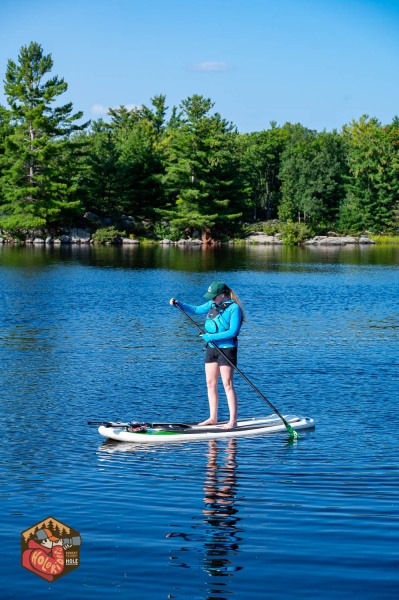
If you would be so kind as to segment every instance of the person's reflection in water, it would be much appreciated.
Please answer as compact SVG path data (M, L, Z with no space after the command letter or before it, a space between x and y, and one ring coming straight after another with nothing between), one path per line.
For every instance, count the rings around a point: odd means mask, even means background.
M193 531L189 533L173 531L168 534L166 538L179 538L184 541L184 545L175 550L170 557L176 567L189 568L193 566L188 559L187 553L184 562L178 559L181 552L188 553L192 549L201 553L200 566L210 577L207 581L207 586L204 596L204 600L228 600L232 594L231 586L225 577L232 577L235 573L243 568L237 564L237 558L239 551L240 536L238 510L235 506L237 491L236 463L237 443L234 438L227 441L209 441L204 489L205 494L203 499L202 518L200 522L193 526ZM198 548L189 548L193 542Z
M209 451L204 491L205 491L203 514L206 533L204 546L203 567L212 577L231 577L234 573L242 568L236 564L235 558L238 554L240 541L238 525L239 520L238 509L234 507L237 491L236 473L237 465L236 459L237 445L236 439L229 439L225 448L224 459L221 465L218 464L219 452L221 448L216 440L209 441ZM211 587L209 599L215 594L221 600L219 587L223 586L225 595L229 593L226 588L226 584L215 580L210 583ZM222 441L221 446L225 446Z

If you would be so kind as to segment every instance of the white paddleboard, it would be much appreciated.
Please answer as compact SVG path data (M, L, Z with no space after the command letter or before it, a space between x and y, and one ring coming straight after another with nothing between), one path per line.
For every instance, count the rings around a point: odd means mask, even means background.
M105 423L98 428L98 432L106 438L123 442L148 443L161 443L179 441L188 441L238 437L281 432L287 432L286 426L276 414L265 417L253 417L239 420L236 428L227 430L222 428L224 421L215 426L201 426L195 423L155 423L149 424L129 423ZM285 419L295 431L315 428L315 423L312 418L299 416L283 415Z

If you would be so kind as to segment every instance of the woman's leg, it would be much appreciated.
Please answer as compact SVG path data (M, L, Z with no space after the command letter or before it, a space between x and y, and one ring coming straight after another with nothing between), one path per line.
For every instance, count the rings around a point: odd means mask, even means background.
M233 381L234 371L233 367L229 365L224 366L220 366L220 371L224 388L226 395L228 403L229 411L229 422L222 427L225 429L230 429L236 427L237 423L237 396L235 390Z
M216 425L218 421L218 381L220 370L219 366L217 362L213 362L209 363L205 363L205 371L208 394L209 407L210 411L210 417L205 421L198 424L200 425Z

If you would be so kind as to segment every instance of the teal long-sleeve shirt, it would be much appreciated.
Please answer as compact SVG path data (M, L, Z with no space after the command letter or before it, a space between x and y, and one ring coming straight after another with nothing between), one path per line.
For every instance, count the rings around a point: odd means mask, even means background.
M223 320L228 326L226 330L215 333L206 333L202 335L202 339L207 343L210 342L216 346L222 348L228 348L238 346L237 339L242 323L242 311L240 306L237 303L233 302L222 312ZM186 312L189 314L202 315L208 313L212 306L216 306L213 301L209 301L204 304L197 306L178 301L178 305Z

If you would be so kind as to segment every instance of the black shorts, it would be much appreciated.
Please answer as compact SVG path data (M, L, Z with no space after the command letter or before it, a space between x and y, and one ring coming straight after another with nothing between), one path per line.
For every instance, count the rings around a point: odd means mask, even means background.
M225 356L214 347L208 345L206 349L205 363L218 363L219 366L232 366L225 357L226 356L231 362L235 367L237 364L237 355L238 347L223 348L219 349L225 354Z

